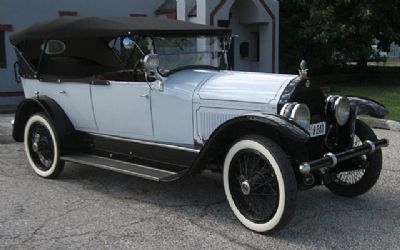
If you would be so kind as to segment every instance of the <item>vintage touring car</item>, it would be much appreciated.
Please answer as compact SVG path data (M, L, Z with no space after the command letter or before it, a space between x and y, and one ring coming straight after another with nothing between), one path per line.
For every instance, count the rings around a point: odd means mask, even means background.
M288 223L294 213L297 191L323 185L336 194L350 197L360 195L370 190L378 180L382 164L381 148L388 145L387 139L378 140L374 132L356 116L362 114L385 116L386 109L375 101L360 97L324 96L317 85L310 81L304 61L298 75L289 75L228 71L227 55L233 38L230 29L220 28L177 21L140 17L66 17L40 22L12 35L11 40L17 53L16 76L22 83L26 99L19 106L15 114L13 137L17 142L24 142L27 158L34 171L41 177L54 178L62 172L65 162L72 162L106 169L162 182L183 180L207 169L221 172L227 200L234 214L247 228L262 233L276 231Z

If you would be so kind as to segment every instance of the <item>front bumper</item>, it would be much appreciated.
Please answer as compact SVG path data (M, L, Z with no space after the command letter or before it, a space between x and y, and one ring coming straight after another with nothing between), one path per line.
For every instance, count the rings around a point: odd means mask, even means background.
M299 167L299 171L303 174L309 174L314 171L318 170L322 168L333 168L339 163L353 158L359 156L366 154L370 154L374 153L376 149L379 149L383 147L388 147L389 143L387 139L381 139L374 142L367 140L361 145L335 154L331 153L327 153L321 158L308 162L301 163Z

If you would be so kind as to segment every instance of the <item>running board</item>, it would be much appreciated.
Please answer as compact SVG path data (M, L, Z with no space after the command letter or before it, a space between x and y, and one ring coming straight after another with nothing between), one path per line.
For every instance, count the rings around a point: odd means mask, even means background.
M130 175L147 179L155 181L170 181L180 177L182 173L178 172L174 172L133 163L116 160L98 156L93 155L79 154L75 154L71 155L63 156L62 155L61 160L100 168Z

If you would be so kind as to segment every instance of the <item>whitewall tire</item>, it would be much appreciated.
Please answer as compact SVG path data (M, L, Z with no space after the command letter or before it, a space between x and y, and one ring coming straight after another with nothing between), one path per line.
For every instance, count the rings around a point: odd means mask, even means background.
M44 113L36 113L29 118L26 124L24 132L24 140L25 150L28 161L35 173L44 178L56 178L62 171L65 163L60 158L60 147L58 138L52 123Z
M296 204L297 184L293 169L283 150L273 141L262 136L253 135L241 138L232 145L227 154L224 163L223 176L223 180L225 192L228 202L233 212L239 221L245 226L251 230L261 233L267 233L277 231L287 224L293 216Z

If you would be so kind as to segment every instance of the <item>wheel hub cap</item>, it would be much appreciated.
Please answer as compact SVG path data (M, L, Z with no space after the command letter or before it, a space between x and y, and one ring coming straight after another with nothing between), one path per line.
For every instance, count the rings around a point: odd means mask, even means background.
M32 149L36 154L39 150L39 146L37 142L34 142L32 145Z
M247 181L243 181L241 184L241 189L243 194L245 195L249 195L251 191L250 183L246 180Z
M32 149L36 154L39 150L39 144L40 138L40 134L36 133L34 136L34 139L32 145Z

